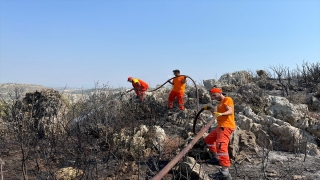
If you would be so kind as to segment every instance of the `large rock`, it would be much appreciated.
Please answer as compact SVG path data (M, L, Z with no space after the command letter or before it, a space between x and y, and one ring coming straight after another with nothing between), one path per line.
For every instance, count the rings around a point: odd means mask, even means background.
M130 136L130 132L126 129L121 129L119 133L115 133L113 136L112 141L112 145L122 145L118 148L124 153L129 155L135 159L141 157L146 157L150 155L151 149L152 148L156 147L157 149L162 151L163 148L165 144L166 135L164 130L158 126L153 126L148 128L147 126L143 125L139 126L141 127L135 129L136 133L132 136Z
M151 144L159 150L162 151L163 147L164 149L164 144L166 139L166 135L164 130L158 126L154 126L150 128L149 127L148 136L149 134L149 139L146 140L148 140L153 143Z
M315 139L308 133L301 129L296 128L292 126L288 126L284 125L281 126L276 124L272 124L270 128L270 132L277 137L275 147L277 150L294 152L303 153L307 153L311 155L320 155L320 152L317 147Z
M210 102L211 101L211 97L210 96L209 91L204 88L200 86L198 88L199 102L202 104L206 104ZM187 94L189 98L194 98L198 97L195 95L197 95L196 90L194 87L192 87L188 90Z
M138 131L134 136L130 136L130 131L127 129L121 129L118 133L114 133L112 139L112 146L118 146L119 150L117 155L118 156L124 157L129 156L133 157L134 159L140 157L138 156L142 156L146 155L147 151L145 151L146 147L145 140L142 136L142 134L145 134L145 126L140 126Z
M148 128L144 125L141 125L140 128L141 129L137 131L134 135L130 145L130 151L133 157L134 156L135 156L139 154L139 151L145 149L146 145L145 143L145 139L144 137L147 132L148 132Z
M230 139L228 150L229 151L229 155L233 158L234 158L238 155L239 149L240 134L241 130L238 126L237 129L231 134Z
M271 116L265 115L259 116L254 113L251 109L250 107L245 107L243 111L237 114L236 116L237 122L239 119L238 125L242 126L243 127L247 123L242 121L246 121L246 117L253 120L252 121L252 122L263 125L261 127L263 130L268 132L270 127L273 123L275 123L281 126L284 125L288 126L292 125L284 121ZM302 129L308 132L314 136L320 138L320 127L319 120L311 117L306 116L305 114L304 117L302 117L298 120L295 122L294 127ZM245 117L242 116L244 115Z
M254 132L259 130L263 128L262 127L261 124L255 123L254 124L253 120L241 114L237 114L237 118L236 116L238 126L243 130L245 130Z
M262 113L263 112L266 105L266 99L265 101L266 96L265 91L260 88L255 84L251 83L247 84L245 84L240 86L237 92L238 94L235 96L234 97L235 104L235 109L237 110L242 109L239 105L240 101L242 103L250 106L254 112L258 113Z
M130 144L130 154L133 158L137 158L140 156L144 157L148 156L151 150L149 147L149 149L147 148L145 136L146 136L149 130L145 125L141 125L139 128L139 129L134 135Z
M301 120L300 121L302 125L303 129L307 130L306 131L320 139L320 127L319 118L316 119L316 118L307 117Z
M294 151L298 149L301 152L305 152L305 146L307 145L307 153L311 155L315 155L319 154L319 150L317 150L316 143L316 138L309 133L312 130L308 127L313 127L313 133L316 134L316 129L319 127L316 123L311 126L309 124L306 130L295 127L284 121L267 115L259 116L252 112L251 108L247 107L242 112L236 115L236 118L238 126L244 129L249 131L253 131L256 135L258 139L259 145L264 144L269 144L268 137L273 141L273 149L287 151ZM309 142L306 144L302 144L304 142Z
M256 82L256 83L259 87L263 89L270 90L270 91L276 89L277 87L277 85L270 80L265 79L261 79Z
M250 83L252 78L250 74L246 71L239 71L232 73L228 73L221 76L218 81L220 84L220 86L226 85L230 85L241 86L239 85Z
M236 115L237 119L237 121L239 120L240 122L238 124L242 123L241 122L241 114L253 120L254 124L255 123L263 125L261 126L263 130L268 130L270 126L274 123L278 124L279 125L290 125L290 124L284 121L268 115L262 115L260 116L254 113L251 108L247 106L247 107L244 108L242 112L241 112Z
M272 149L272 142L270 136L262 129L262 125L257 123L253 122L253 120L247 117L242 115L243 114L238 114L237 117L238 121L238 125L242 130L246 130L254 133L256 137L256 143L261 147L267 148L268 149Z
M257 144L261 147L262 147L272 150L273 147L272 146L273 144L271 138L268 133L261 129L257 130L259 131L252 132L255 134L257 140L256 141Z
M37 131L38 136L41 138L45 136L49 133L60 134L58 133L63 133L67 123L63 117L66 112L67 100L62 97L59 92L52 89L43 89L43 90L30 93L26 93L26 95L22 101L22 109L24 112L26 117L33 120L33 126Z
M183 159L183 162L182 162L177 170L177 171L182 173L185 177L189 177L194 180L210 180L210 179L203 169L204 168L201 168L200 164L198 164L194 158L187 156Z
M232 134L230 138L229 147L229 154L233 160L234 159L237 163L240 163L245 160L250 161L250 156L254 154L257 154L258 150L258 147L256 143L256 139L255 135L251 132L250 131L242 130L238 127L237 128Z
M310 109L311 110L316 111L320 111L320 100L317 98L313 96L307 99Z
M239 85L250 83L252 79L251 75L246 71L237 71L233 73L228 73L224 74L220 77L218 81L217 81L214 79L203 80L203 83L206 89L209 90L213 87L220 87L225 86L225 88L227 88L226 86L232 85L237 86L241 86Z
M291 125L295 125L295 123L304 115L297 109L303 109L303 107L301 106L296 106L290 103L289 100L284 97L276 96L270 96L267 98L268 106L266 109L267 114L276 118L279 119L283 120L291 124Z

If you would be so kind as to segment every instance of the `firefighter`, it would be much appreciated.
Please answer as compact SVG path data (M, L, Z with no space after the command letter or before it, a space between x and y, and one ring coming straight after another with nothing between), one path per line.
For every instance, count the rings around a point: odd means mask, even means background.
M175 77L172 81L168 81L169 83L173 85L173 87L169 95L168 102L168 108L171 109L173 108L173 103L175 98L179 99L178 100L178 103L179 109L183 111L185 109L184 106L184 93L186 85L187 79L186 81L186 76L180 76L180 71L176 69L177 70L173 70Z
M138 99L142 102L143 102L146 95L146 92L148 88L148 84L142 80L137 78L128 77L128 82L131 82L133 87L132 91L133 90L134 90L136 94Z
M230 162L228 150L228 146L230 139L231 134L232 134L236 127L234 116L234 104L232 98L225 96L220 88L211 88L210 93L211 99L216 100L220 102L215 113L213 109L207 109L212 111L216 116L218 125L216 129L215 129L206 136L205 141L209 150L213 154L213 158L206 162L210 164L223 166L218 173L209 175L211 178L227 180L231 179L231 176L229 172ZM206 109L206 105L204 108Z

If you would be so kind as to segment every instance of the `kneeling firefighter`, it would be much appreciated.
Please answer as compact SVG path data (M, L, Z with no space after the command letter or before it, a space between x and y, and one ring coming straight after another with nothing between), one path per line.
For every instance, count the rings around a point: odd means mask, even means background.
M134 90L137 96L141 102L143 102L146 95L146 92L148 88L148 84L142 80L137 78L128 77L128 82L131 82Z
M209 175L211 178L227 180L231 179L231 176L229 172L230 161L229 156L228 150L228 146L230 139L231 134L232 134L236 127L234 116L234 104L233 99L222 94L222 90L218 88L211 88L210 93L211 99L216 100L220 102L217 108L217 112L214 112L214 108L211 106L204 106L204 109L212 111L216 115L217 119L217 124L218 124L217 128L212 131L207 137L206 135L205 141L209 150L213 154L213 158L206 162L210 164L223 166L218 173Z

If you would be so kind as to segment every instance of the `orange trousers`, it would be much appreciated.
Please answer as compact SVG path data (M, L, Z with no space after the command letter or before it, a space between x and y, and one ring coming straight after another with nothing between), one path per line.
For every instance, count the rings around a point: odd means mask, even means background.
M141 102L143 102L146 95L146 90L139 90L141 91L135 90L136 94Z
M177 97L178 101L178 105L180 110L184 110L184 92L181 92L171 91L169 95L168 102L168 106L169 108L173 108L173 103L175 98Z
M216 153L219 160L221 166L229 167L230 165L230 160L228 151L228 147L231 135L234 130L234 129L222 127L217 127L216 129L211 132L207 137L206 135L205 141L210 151L211 152Z

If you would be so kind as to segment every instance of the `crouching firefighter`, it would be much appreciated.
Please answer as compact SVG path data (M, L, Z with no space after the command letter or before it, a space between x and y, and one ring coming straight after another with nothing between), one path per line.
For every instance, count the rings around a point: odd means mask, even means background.
M128 82L131 82L133 87L134 88L127 92L131 92L129 91L134 90L136 94L138 99L142 102L143 102L146 95L146 92L148 88L148 84L142 80L137 78L128 77Z
M209 150L214 157L206 162L213 165L218 165L222 166L218 173L214 174L210 174L209 177L216 179L223 180L230 180L231 176L229 172L230 162L228 150L228 146L230 139L231 134L232 134L236 127L234 116L234 104L232 98L227 97L223 94L221 89L217 88L212 88L210 91L210 95L212 100L216 100L220 102L217 107L217 111L215 112L213 106L204 106L204 109L211 110L217 119L217 124L218 124L217 128L210 132L208 136L206 136L205 141Z

